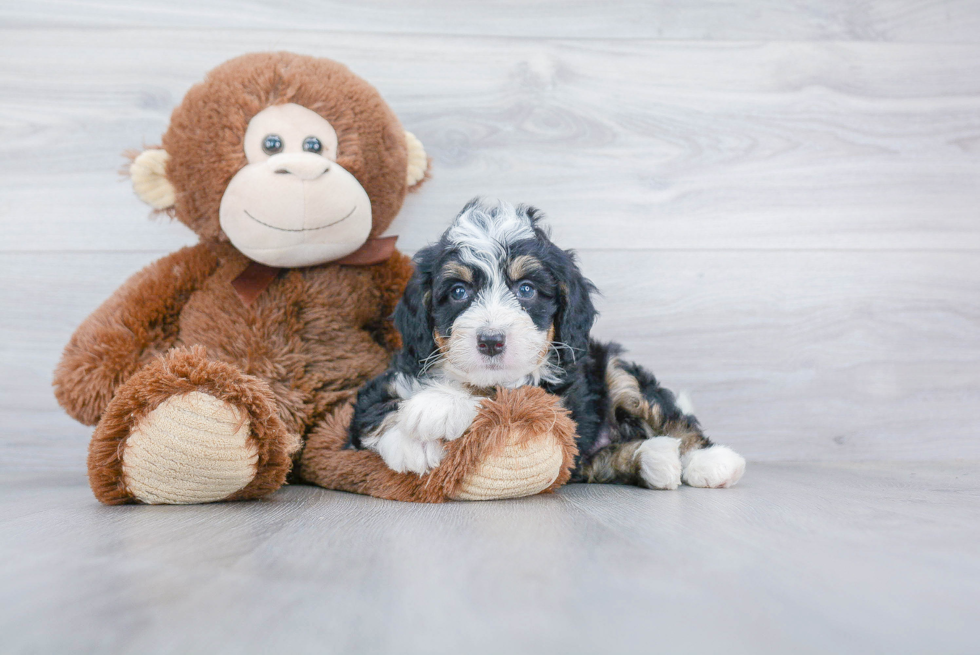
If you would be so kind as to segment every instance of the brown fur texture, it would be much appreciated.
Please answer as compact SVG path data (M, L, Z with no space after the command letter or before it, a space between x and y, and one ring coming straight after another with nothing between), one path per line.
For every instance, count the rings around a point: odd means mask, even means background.
M446 455L438 467L426 475L420 476L414 473L398 473L389 469L379 455L373 451L346 449L348 425L353 413L352 404L344 405L319 425L309 436L299 464L299 478L327 488L375 496L392 500L436 503L448 501L457 496L461 482L479 463L489 461L507 445L538 439L554 439L561 447L563 459L559 476L545 492L551 492L569 480L577 451L575 444L575 425L557 398L536 387L524 387L514 390L499 389L493 399L484 400L477 417L466 434L446 445Z
M252 498L267 494L281 485L306 434L353 395L361 384L383 371L400 340L389 319L412 271L410 260L397 251L384 263L362 266L332 264L283 270L252 303L245 305L231 285L250 262L221 236L218 211L225 185L246 162L241 140L251 117L269 105L292 102L314 110L332 123L339 137L338 162L356 177L371 198L373 216L372 237L384 231L400 208L406 191L407 146L401 124L374 89L336 62L284 53L247 55L221 65L189 93L174 113L163 143L171 157L166 176L176 189L176 204L171 213L199 235L201 243L166 256L133 276L76 329L55 371L55 397L71 416L86 424L97 424L89 459L90 480L97 497L105 503L131 502L120 471L127 436L137 421L170 396L200 390L232 403L250 417L253 441L259 451L259 469L254 481L229 499Z
M184 248L155 262L133 276L93 313L72 336L55 371L54 386L56 399L71 416L85 425L95 425L119 387L141 367L175 346L179 334L178 318L184 305L195 289L206 281L218 266L218 260L208 248L199 245Z

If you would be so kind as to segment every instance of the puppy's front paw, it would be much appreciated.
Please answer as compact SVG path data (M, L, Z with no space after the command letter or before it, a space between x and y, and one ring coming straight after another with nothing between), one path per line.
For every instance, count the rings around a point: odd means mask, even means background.
M680 440L670 437L663 436L646 439L638 449L636 455L639 460L640 474L644 482L649 488L670 490L675 489L680 485L682 470L679 452Z
M704 449L700 449L688 452L683 459L683 481L690 486L712 488L726 488L735 485L743 475L746 463L744 458L725 446L715 445Z
M476 417L481 399L464 394L447 393L433 390L420 393L406 402L401 411L400 426L403 432L421 441L429 441L442 439L453 440L460 437L468 428Z
M443 438L447 440L454 440L462 436L474 421L481 405L482 398L467 395L453 398L445 416L445 420L442 426Z
M444 455L444 448L439 440L422 441L405 434L400 428L395 427L384 433L378 440L374 448L390 468L397 472L414 472L421 475L438 466Z

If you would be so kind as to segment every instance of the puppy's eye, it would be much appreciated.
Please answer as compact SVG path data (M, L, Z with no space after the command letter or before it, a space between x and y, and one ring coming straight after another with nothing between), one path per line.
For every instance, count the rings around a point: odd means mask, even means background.
M535 287L531 283L524 281L517 286L516 295L519 299L529 299L534 297L536 293Z
M469 296L469 291L465 284L455 284L449 291L449 297L455 301L461 301L466 300Z
M317 137L313 136L308 136L303 142L303 151L310 152L316 154L320 154L322 150L322 145L320 141Z
M274 134L269 134L263 139L262 147L265 152L270 155L276 154L282 151L283 145L281 137Z

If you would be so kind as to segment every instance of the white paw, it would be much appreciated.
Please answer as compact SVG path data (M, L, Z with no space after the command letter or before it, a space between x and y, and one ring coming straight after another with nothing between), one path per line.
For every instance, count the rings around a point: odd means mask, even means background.
M372 446L392 470L399 472L414 472L421 475L438 466L444 455L444 449L441 442L437 440L424 441L407 435L398 427L394 427L385 432Z
M683 481L690 486L710 488L726 488L735 485L743 475L746 463L744 458L725 446L715 445L707 448L690 451L683 458Z
M481 400L468 394L458 393L448 393L442 390L433 389L420 392L405 402L400 410L399 425L402 431L422 441L429 441L442 439L452 440L461 437L475 419Z
M638 449L636 455L639 459L641 477L648 487L655 489L675 489L680 485L682 469L679 452L680 440L667 436L647 439Z

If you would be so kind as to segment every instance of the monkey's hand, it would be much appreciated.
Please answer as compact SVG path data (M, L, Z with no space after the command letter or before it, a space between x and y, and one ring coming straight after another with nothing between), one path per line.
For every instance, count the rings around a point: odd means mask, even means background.
M70 340L56 369L54 380L55 394L59 402L72 417L85 424L95 425L117 389L143 365L157 356L165 353L176 342L180 312L189 295L216 269L217 259L206 247L199 245L182 249L153 263L132 277L80 325Z

